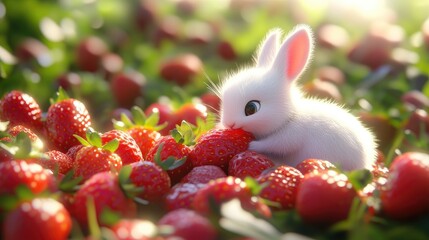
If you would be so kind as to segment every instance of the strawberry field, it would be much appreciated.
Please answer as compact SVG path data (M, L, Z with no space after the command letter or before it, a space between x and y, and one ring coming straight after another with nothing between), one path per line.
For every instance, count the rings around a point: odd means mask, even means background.
M422 0L360 1L264 0L128 0L85 0L0 0L0 231L2 239L293 239L429 239L429 4ZM256 60L255 52L269 30L277 27L287 33L299 24L307 24L312 30L315 43L313 57L298 81L305 95L343 105L375 134L377 141L377 159L370 168L346 171L328 159L307 158L297 165L279 164L266 155L248 149L257 136L240 128L223 128L219 125L221 100L215 93L222 80ZM246 115L258 110L256 104L246 109Z

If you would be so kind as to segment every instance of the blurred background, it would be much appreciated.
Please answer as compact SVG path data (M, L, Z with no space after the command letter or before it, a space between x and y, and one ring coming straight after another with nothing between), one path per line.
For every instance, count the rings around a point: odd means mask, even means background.
M297 24L306 23L314 29L317 45L311 66L301 80L305 90L312 95L331 99L346 105L369 119L368 124L378 125L382 121L383 132L393 131L413 112L403 103L422 104L424 109L428 107L429 86L426 82L429 74L429 2L425 0L329 0L325 1L311 0L131 0L1 0L0 5L0 96L13 89L19 89L32 95L46 112L50 101L60 85L72 96L86 103L89 110L100 126L109 121L116 108L128 109L135 104L145 109L157 101L167 102L175 109L187 103L203 102L216 109L219 100L208 91L207 85L218 82L223 76L243 65L251 63L253 53L268 30L274 27L282 28L286 33Z

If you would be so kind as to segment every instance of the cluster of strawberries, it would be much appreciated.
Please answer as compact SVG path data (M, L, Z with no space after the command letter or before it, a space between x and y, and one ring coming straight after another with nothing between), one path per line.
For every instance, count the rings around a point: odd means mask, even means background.
M222 232L209 219L219 215L219 206L233 199L241 201L242 208L263 218L270 219L273 211L295 210L305 223L328 226L347 218L356 199L365 206L367 217L382 216L394 219L410 219L429 212L429 154L410 152L397 156L387 169L381 156L373 170L343 172L326 160L308 159L294 167L283 165L277 166L267 157L247 149L254 136L240 129L220 129L197 127L185 122L166 135L158 133L162 126L158 126L159 114L147 116L137 107L132 108L132 119L124 115L113 123L116 128L100 134L92 129L91 117L83 103L61 94L51 104L45 116L36 101L26 93L11 91L0 100L0 116L2 121L0 125L0 203L3 239L65 239L71 236L101 236L100 226L117 239L161 239L172 236L188 239L218 239ZM159 218L149 220L148 209L155 208ZM173 231L163 231L165 225L171 226ZM73 218L78 227L73 226ZM73 229L81 229L77 234Z

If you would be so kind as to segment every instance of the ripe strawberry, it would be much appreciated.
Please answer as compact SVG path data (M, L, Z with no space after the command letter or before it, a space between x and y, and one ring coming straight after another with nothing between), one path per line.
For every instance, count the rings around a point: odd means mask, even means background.
M165 60L160 67L160 76L167 81L176 83L180 86L184 86L192 82L194 78L202 72L203 64L199 57L193 54L183 54L170 59Z
M74 161L75 158L77 153L80 149L84 147L84 145L80 144L78 145L76 145L70 148L69 149L66 154Z
M173 126L180 125L182 121L185 121L191 124L196 125L197 123L197 119L199 118L204 120L207 116L207 108L205 105L197 103L198 104L192 103L183 104L180 108L175 111L173 115L170 119L170 121L169 125L173 124Z
M183 159L188 156L191 149L187 146L181 143L177 143L175 139L170 135L168 136L164 136L158 139L158 140L152 148L147 155L147 161L155 162L155 157L158 150L162 146L160 154L160 161L167 161L171 157L178 159ZM171 180L171 184L173 185L181 180L192 168L192 163L187 159L178 161L185 161L182 165L176 168L171 170L167 170Z
M61 203L51 198L35 198L30 201L21 203L18 207L8 214L5 219L3 225L3 240L24 239L44 240L47 239L67 239L71 230L72 222L68 212Z
M102 56L108 53L108 48L105 42L101 39L95 36L91 36L87 38L80 41L75 53L76 57L76 63L80 70L92 72L96 72L100 68L100 64Z
M295 207L296 200L297 190L304 176L296 169L292 167L288 166L280 166L275 169L267 173L262 174L258 179L258 181L261 185L265 183L268 185L264 187L260 193L260 197L271 201L279 204L279 209L291 209Z
M119 130L110 130L110 131L103 133L101 137L103 144L105 144L110 141L114 139L116 139L119 141L119 145L115 153L121 157L123 165L126 165L135 162L137 162L143 159L142 154L135 140L127 133L123 131Z
M230 160L237 154L246 150L250 142L253 138L251 134L240 129L213 129L202 135L198 140L189 157L194 166L211 165L215 165L221 167L226 172L228 172L228 165Z
M296 168L297 169L304 175L315 171L323 171L328 169L335 168L335 166L330 162L325 160L317 159L306 159L297 165Z
M205 184L199 183L182 183L180 182L173 186L168 193L165 198L165 204L167 211L171 211L177 209L184 208L191 209L192 207L193 200L198 190L205 186Z
M304 176L298 189L296 200L296 209L303 220L310 223L323 225L330 224L346 219L353 201L357 194L352 185L348 180L347 176L331 169L319 172L312 172Z
M212 165L206 165L202 166L194 167L181 181L182 183L205 184L212 180L225 177L227 176L223 170L220 167Z
M200 240L204 236L204 240L213 240L217 239L217 231L207 218L204 217L192 210L186 209L178 209L168 213L161 218L158 223L159 226L166 225L170 226L174 229L172 234L167 237L168 239L173 238L192 240Z
M16 189L19 185L23 185L29 188L31 192L36 194L41 192L47 189L48 185L48 178L47 173L43 167L38 164L34 163L29 163L24 160L14 160L0 163L0 194L15 194Z
M265 170L269 168L274 167L274 164L271 159L261 154L257 153L253 151L246 150L246 151L236 154L229 162L228 175L238 177L242 179L248 176L255 178L259 177Z
M211 181L199 190L198 191L195 196L192 205L195 210L200 213L204 214L208 214L212 213L211 205L212 199L215 204L219 205L235 198L239 199L243 206L244 207L248 208L254 205L251 200L252 194L250 189L245 182L238 178L230 176L229 177L221 178Z
M70 171L73 167L73 159L71 158L66 154L62 152L56 150L52 150L45 153L48 157L49 158L43 158L36 162L38 163L45 168L49 169L55 172L57 172L61 174L65 174Z
M33 97L27 94L16 90L14 90L4 95L0 101L0 120L5 121L9 121L10 126L19 125L23 125L38 132L42 129L42 112L39 105Z
M11 125L7 132L12 136L16 137L20 132L24 132L30 139L33 142L41 141L39 137L29 128L24 126L25 125Z
M107 143L102 146L102 141L99 133L95 132L88 131L86 135L86 140L78 136L75 137L84 145L76 154L74 161L73 160L74 175L83 177L84 181L88 179L95 174L100 172L109 171L116 172L120 170L122 166L122 162L121 157L117 154L115 152L119 144L118 140L114 139Z
M126 197L120 186L117 175L108 172L101 172L94 175L82 185L75 195L73 206L72 214L84 230L88 225L88 202L92 198L97 218L99 224L102 224L101 217L103 210L108 209L119 214L123 217L134 217L136 214L136 205L134 201Z
M58 95L57 101L50 106L47 113L45 126L48 138L52 145L52 148L60 151L65 152L71 147L80 143L73 135L75 134L82 137L85 136L85 132L91 125L91 118L84 104L78 100L67 97L66 93L60 88Z
M39 152L43 150L44 146L44 145L41 139L30 129L22 125L16 125L14 126L10 126L7 130L7 135L1 138L0 137L0 141L4 142L5 143L12 143L10 144L16 147L24 147L24 149L27 144L31 144L31 149L28 149L28 155L31 151L35 152ZM28 137L29 142L27 142L23 138L23 136L18 136L19 134L23 134L27 137ZM24 156L14 156L19 158Z
M429 208L429 155L424 153L414 152L407 152L395 158L390 167L390 173L387 179L387 182L381 192L382 210L385 215L391 218L398 219L408 219L419 216L428 212Z
M5 162L13 160L14 158L13 154L12 154L1 147L0 148L0 163L3 162Z
M139 147L141 152L142 152L143 160L147 155L150 150L155 144L156 140L158 140L161 136L161 135L158 131L147 128L145 127L137 126L133 128L128 130L128 132L130 135L136 142Z
M114 75L110 81L110 88L113 96L117 103L120 107L129 108L137 104L137 99L143 97L144 89L146 84L146 80L145 76L138 72L130 72L128 73L121 73Z
M125 114L121 114L121 121L114 121L114 125L116 129L123 130L129 133L131 137L135 140L140 149L142 153L143 158L146 158L148 152L152 148L156 141L158 139L162 136L158 131L165 127L166 123L163 125L158 125L159 119L159 113L155 112L147 117L144 113L139 107L136 106L132 108L132 115L134 122Z
M152 240L156 233L156 228L155 224L149 221L140 219L120 219L117 223L110 227L114 235L114 239L121 240L136 240L134 239L143 240Z
M153 162L145 161L141 161L130 164L130 165L133 168L129 177L131 183L138 187L143 187L143 191L137 196L143 199L153 202L161 199L167 194L170 189L171 184L170 182L170 178L167 172Z

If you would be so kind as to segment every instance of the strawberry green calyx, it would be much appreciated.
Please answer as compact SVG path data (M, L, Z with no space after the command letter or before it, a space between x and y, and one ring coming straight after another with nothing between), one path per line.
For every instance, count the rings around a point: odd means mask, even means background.
M119 146L119 142L117 139L113 139L105 144L103 146L100 133L97 132L89 128L86 132L86 139L83 138L78 135L74 134L74 135L79 141L82 145L87 146L93 146L95 147L104 149L109 151L113 153L116 151Z
M213 114L208 114L206 119L197 118L196 126L186 121L182 121L180 125L176 125L176 128L172 130L171 134L177 143L183 144L188 146L192 146L196 144L197 139L201 136L206 132L214 128L216 123L216 116Z
M61 87L60 86L56 94L55 98L51 98L50 100L50 104L52 105L59 102L64 100L69 99L69 97L66 91Z
M154 157L154 162L164 170L166 171L175 169L183 165L187 160L187 158L185 157L178 159L172 156L169 157L164 160L161 160L161 154L164 143L161 143L158 148L156 153Z
M134 119L132 120L125 114L121 114L121 119L120 121L114 120L112 120L115 128L119 130L128 130L132 128L137 126L142 127L155 131L159 131L166 127L168 123L164 123L160 125L158 125L160 117L158 112L154 112L148 116L146 116L142 109L137 106L135 106L131 108L132 118Z
M172 130L171 134L176 142L180 144L183 144L189 146L195 145L196 136L195 134L196 130L196 126L193 125L185 121L182 121L181 125L177 125L175 129Z
M16 136L12 136L9 134L7 134L3 137L9 141L2 141L0 138L0 147L9 153L14 156L15 159L20 159L43 158L48 157L42 152L43 144L40 140L33 142L27 134L23 132L19 132Z
M148 201L145 200L138 197L137 197L140 193L144 191L144 187L139 187L135 185L135 184L131 182L130 178L132 171L132 167L129 165L125 165L127 166L122 167L118 175L118 179L121 189L127 197L133 199L137 202L144 205L148 204Z

